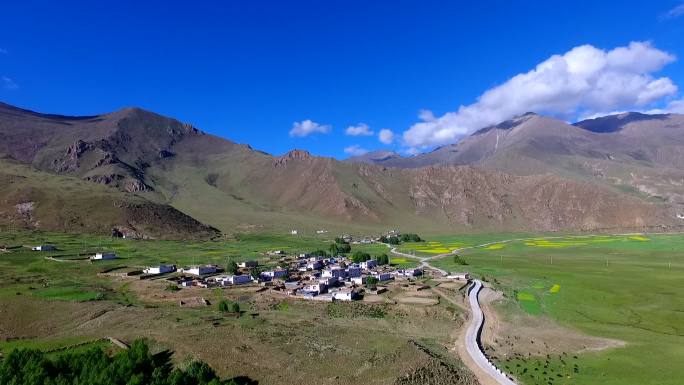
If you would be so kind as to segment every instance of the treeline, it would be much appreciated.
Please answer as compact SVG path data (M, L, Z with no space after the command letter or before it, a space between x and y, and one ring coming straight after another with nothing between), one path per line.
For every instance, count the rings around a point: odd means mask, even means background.
M95 348L81 352L68 352L49 356L39 350L29 349L20 349L10 352L0 363L0 384L5 385L203 385L241 385L236 380L221 380L212 368L203 362L197 361L190 364L184 370L172 367L169 354L152 355L147 344L141 340L137 340L127 349L110 356L103 349Z
M408 234L403 234L399 236L381 236L379 240L380 242L389 244L393 245L397 245L403 242L421 242L424 240L416 234L410 233L406 233Z

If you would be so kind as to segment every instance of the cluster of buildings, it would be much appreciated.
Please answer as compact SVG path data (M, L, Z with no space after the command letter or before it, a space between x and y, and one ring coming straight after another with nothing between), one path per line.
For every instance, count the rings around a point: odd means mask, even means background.
M277 290L283 290L289 296L326 301L338 300L343 301L350 301L362 298L363 288L369 277L374 278L374 282L381 284L398 278L409 279L423 275L422 269L395 269L390 266L379 266L376 260L370 260L358 263L354 263L344 256L328 257L317 256L301 253L298 257L285 259L289 264L288 278L279 286L273 288Z
M185 287L225 287L249 284L258 284L292 297L325 301L349 301L360 299L370 276L374 284L381 285L395 279L414 279L422 275L423 271L419 268L405 269L397 269L387 265L381 266L373 259L357 263L344 256L327 257L301 253L297 256L287 256L279 249L265 254L281 257L278 266L260 269L257 261L246 261L238 264L239 270L234 274L223 274L223 269L215 265L201 265L178 268L174 265L161 265L148 267L142 272L155 275L176 272L180 275L172 278Z

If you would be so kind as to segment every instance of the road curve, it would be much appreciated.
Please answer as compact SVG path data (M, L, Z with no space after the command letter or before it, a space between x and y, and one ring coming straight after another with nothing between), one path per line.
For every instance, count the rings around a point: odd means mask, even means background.
M478 279L473 281L468 293L468 297L472 315L471 321L466 331L465 341L467 352L475 363L486 373L500 385L518 385L509 378L500 370L491 363L484 354L480 345L480 336L484 323L484 315L481 309L478 296L483 284Z

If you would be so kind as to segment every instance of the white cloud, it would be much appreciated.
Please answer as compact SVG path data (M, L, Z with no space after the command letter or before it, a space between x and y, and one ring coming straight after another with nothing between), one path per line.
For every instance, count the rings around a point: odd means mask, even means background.
M17 83L12 79L6 76L2 76L0 79L3 88L9 90L14 89L18 89L19 87Z
M369 151L363 148L358 145L353 145L348 147L344 148L344 152L347 154L354 156L360 156L365 154L369 152Z
M0 48L0 54L8 54L8 51L6 49Z
M392 143L394 139L394 132L389 129L381 129L378 135L378 140L384 144L388 145Z
M663 108L652 109L644 112L650 114L662 114L671 113L684 114L684 98L680 99L671 101Z
M588 116L597 112L645 106L677 93L677 86L667 77L654 78L653 74L675 59L673 55L655 48L648 42L633 42L625 47L619 47L609 51L598 49L590 45L578 46L561 55L554 55L539 64L531 71L514 76L502 84L486 91L478 97L475 103L460 106L457 111L447 113L439 117L426 110L420 112L421 122L415 124L402 134L407 147L424 147L452 143L480 128L497 123L528 111L543 113L570 120L580 115Z
M366 123L360 123L356 126L351 126L347 127L345 131L346 135L353 136L372 136L374 133L369 127Z
M682 3L668 11L665 15L666 18L676 18L680 16L684 15L684 3Z
M310 120L305 120L301 122L293 122L292 128L289 132L290 137L305 137L311 134L316 133L321 133L325 134L330 132L332 127L329 125L322 125L318 123L314 122Z

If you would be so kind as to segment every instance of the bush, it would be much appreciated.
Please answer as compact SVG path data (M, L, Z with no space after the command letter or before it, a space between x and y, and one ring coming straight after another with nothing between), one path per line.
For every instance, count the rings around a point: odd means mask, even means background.
M351 258L354 263L359 263L367 261L371 259L371 258L370 254L364 252L358 251L357 251L353 253Z
M348 242L344 240L344 239L340 237L336 237L335 239L335 243L337 243L339 245L348 245Z
M226 268L226 272L233 275L237 273L238 271L238 267L237 263L233 260L232 259L227 263Z
M240 311L240 307L238 303L224 299L218 302L218 310L222 312L233 313L239 313Z
M410 234L405 234L401 235L400 240L403 242L422 242L423 240L416 234L408 233Z
M177 285L173 284L168 284L165 290L167 291L176 292L181 290Z
M380 254L375 257L376 261L377 261L378 265L386 265L390 263L389 258L387 254Z
M458 264L459 265L467 265L467 262L462 257L458 255L454 255L453 259L454 263Z

